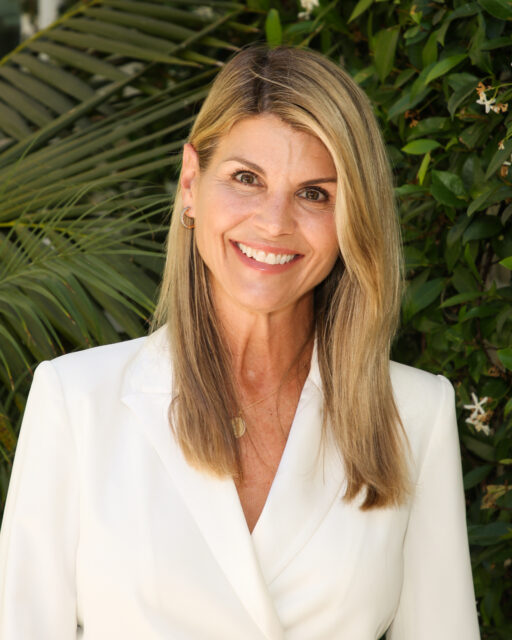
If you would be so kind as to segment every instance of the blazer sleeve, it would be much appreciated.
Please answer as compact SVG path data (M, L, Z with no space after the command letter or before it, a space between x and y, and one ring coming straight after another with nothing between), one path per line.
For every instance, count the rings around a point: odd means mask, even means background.
M438 414L421 464L404 544L404 561L402 591L395 617L386 635L386 640L451 640L458 638L465 640L479 640L480 636L472 576L467 534L461 460L455 409L454 389L444 376L438 376L440 389Z
M5 640L35 639L40 640L74 640L77 636L75 561L78 532L79 499L76 450L61 386L52 362L43 362L36 370L28 398L13 466L0 538L0 639Z

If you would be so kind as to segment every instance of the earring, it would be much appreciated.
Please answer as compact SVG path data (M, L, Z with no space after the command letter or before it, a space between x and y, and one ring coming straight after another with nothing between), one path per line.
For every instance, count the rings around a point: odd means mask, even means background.
M194 218L190 216L186 215L187 211L191 209L191 208L192 207L188 206L183 208L180 215L180 220L182 225L187 229L194 229L195 225ZM189 225L185 219L185 218L192 221L193 222Z

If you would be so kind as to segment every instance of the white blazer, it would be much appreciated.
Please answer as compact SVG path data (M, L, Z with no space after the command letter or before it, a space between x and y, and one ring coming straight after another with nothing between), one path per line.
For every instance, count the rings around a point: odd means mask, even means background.
M250 535L232 479L218 479L188 466L174 441L167 418L171 385L171 370L165 329L148 337L71 354L39 365L29 396L16 455L0 541L0 640L377 640L388 629L386 640L478 640L479 634L468 547L453 390L447 379L391 362L394 393L414 453L415 497L407 507L364 511L341 500L345 486L344 469L331 444L323 461L318 457L323 394L315 355L278 471L258 523Z

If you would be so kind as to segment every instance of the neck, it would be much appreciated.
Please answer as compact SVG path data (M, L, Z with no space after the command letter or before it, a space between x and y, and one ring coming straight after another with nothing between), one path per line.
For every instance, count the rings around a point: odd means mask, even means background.
M268 313L260 313L236 309L228 309L225 304L216 306L216 312L219 319L223 336L231 355L233 372L238 388L250 395L254 392L260 395L275 388L302 370L306 377L313 346L314 326L313 297L309 296L290 308Z

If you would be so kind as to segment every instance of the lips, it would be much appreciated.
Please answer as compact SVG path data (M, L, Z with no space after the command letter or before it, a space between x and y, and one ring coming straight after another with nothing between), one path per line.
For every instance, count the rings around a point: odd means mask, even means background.
M270 251L271 247L267 245L260 245L256 244L249 245L238 241L230 240L230 243L239 259L246 265L251 268L261 272L266 272L270 274L279 274L292 268L305 255L296 253L288 249L280 247L276 247L274 251Z

